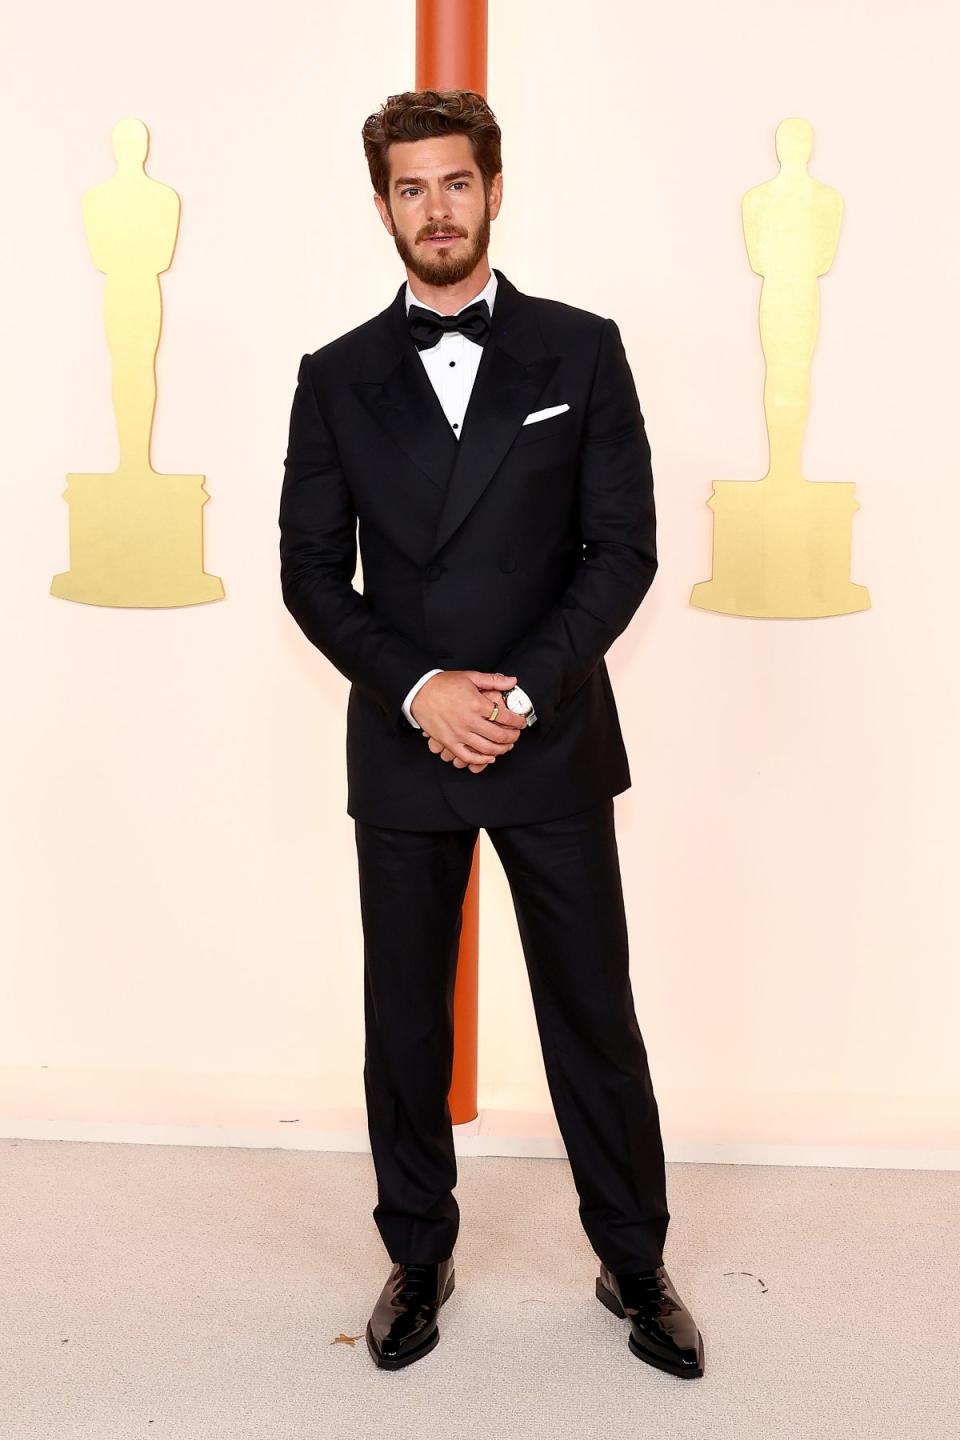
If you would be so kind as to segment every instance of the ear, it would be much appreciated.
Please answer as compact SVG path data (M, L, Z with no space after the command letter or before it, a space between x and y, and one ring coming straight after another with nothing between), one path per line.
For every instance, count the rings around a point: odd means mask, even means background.
M380 217L381 221L389 233L393 236L393 227L390 222L390 216L387 212L387 206L382 197L374 189L373 196L373 202L377 208L377 213Z
M389 233L392 237L395 233L386 203L381 196L374 192L373 198L382 222Z

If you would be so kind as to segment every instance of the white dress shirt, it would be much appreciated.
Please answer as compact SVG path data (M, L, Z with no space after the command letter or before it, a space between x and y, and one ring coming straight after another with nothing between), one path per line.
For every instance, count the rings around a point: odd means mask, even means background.
M458 439L484 347L455 331L444 333L437 343L418 352L425 369L455 435ZM442 666L427 672L418 679L405 698L402 708L407 720L417 729L421 728L411 712L411 703L421 686L433 675L441 672ZM483 289L455 313L482 299L486 300L492 313L497 284L493 269ZM439 314L435 307L427 305L414 294L408 281L406 287L405 303L407 312L413 302Z

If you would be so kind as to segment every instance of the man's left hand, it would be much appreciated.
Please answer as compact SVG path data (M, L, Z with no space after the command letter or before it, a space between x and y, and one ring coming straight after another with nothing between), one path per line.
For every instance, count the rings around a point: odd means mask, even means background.
M455 768L468 768L475 774L486 769L488 764L493 763L495 756L486 762L469 764L458 757L448 748L431 736L427 736L427 743L432 753L439 754L440 758L448 763L452 761ZM504 730L511 730L516 738L526 726L524 718L507 709L502 692L494 689L481 689L481 693L489 697L492 704L495 700L501 707L501 713L506 712L510 718L503 725ZM498 725L502 723L499 718L494 723ZM519 719L520 725L515 724Z

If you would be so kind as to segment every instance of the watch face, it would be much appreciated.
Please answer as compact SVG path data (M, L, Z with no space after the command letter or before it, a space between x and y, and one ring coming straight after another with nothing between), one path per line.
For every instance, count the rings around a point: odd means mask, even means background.
M532 703L527 695L518 687L514 687L508 694L506 698L507 707L516 713L523 715L529 713L532 708Z

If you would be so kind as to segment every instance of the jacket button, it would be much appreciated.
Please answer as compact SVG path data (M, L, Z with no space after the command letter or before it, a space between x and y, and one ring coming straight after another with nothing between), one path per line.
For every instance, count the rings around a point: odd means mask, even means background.
M515 557L507 553L501 553L499 557L499 568L503 571L510 572L516 569L516 561Z
M433 562L427 566L426 574L430 581L438 579L443 572L443 565L437 562Z

